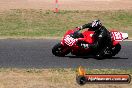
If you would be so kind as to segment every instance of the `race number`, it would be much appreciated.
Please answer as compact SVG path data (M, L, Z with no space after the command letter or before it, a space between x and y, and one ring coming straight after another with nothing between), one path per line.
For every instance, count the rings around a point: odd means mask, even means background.
M68 46L73 46L76 42L78 39L75 39L70 36L70 35L66 35L68 36L65 36L64 41Z
M115 41L122 41L123 40L122 33L120 32L112 32L112 37L113 37Z

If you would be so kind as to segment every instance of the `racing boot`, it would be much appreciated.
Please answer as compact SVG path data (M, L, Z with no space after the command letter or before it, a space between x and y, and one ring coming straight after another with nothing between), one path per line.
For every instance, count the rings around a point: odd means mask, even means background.
M109 47L108 47L104 50L104 54L106 58L111 58L112 56L112 49Z

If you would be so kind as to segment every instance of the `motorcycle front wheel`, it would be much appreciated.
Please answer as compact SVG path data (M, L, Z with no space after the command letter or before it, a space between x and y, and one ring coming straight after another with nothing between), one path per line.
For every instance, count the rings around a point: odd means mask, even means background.
M52 54L56 56L60 56L61 57L66 55L71 52L69 51L70 50L66 48L60 43L56 44L52 49Z

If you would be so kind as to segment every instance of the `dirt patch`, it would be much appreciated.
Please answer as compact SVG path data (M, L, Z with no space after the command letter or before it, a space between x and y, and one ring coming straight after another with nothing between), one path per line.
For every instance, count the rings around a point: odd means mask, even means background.
M62 2L62 7L63 5L62 9L78 10L97 10L95 11L100 10L98 11L103 10L121 10L128 9L132 9L132 1L128 0L123 1L125 0L84 0L70 1L71 0L66 1L64 0L64 2ZM61 9L61 6L60 7Z
M132 83L128 84L86 84L82 86L78 85L76 82L76 72L71 69L61 69L57 68L59 69L0 69L0 88L131 88L132 84ZM95 73L99 71L100 72L104 72L107 70L98 71L100 70L91 70L93 71L89 71ZM127 71L124 70L119 71L115 70L118 72L124 73L124 72L125 71L125 73L130 73L131 72ZM108 72L112 72L112 70L108 70ZM113 72L115 72L114 69Z
M66 10L97 10L95 11L100 10L121 10L132 9L132 0L58 0L59 2L59 9ZM16 9L39 9L50 10L54 10L55 6L55 0L0 0L0 10Z

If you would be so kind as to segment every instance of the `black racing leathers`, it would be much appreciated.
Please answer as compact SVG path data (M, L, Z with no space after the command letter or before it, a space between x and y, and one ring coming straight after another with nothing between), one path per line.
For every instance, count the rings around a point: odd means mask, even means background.
M89 48L93 48L96 52L98 54L103 54L104 49L107 49L105 48L109 46L110 48L111 46L111 36L109 31L103 26L101 26L101 27L97 29L92 27L91 25L93 24L89 23L84 25L83 25L81 29L89 28L90 29L93 31L95 31L92 37L93 39L94 37L95 42L94 40L93 44L89 44Z

